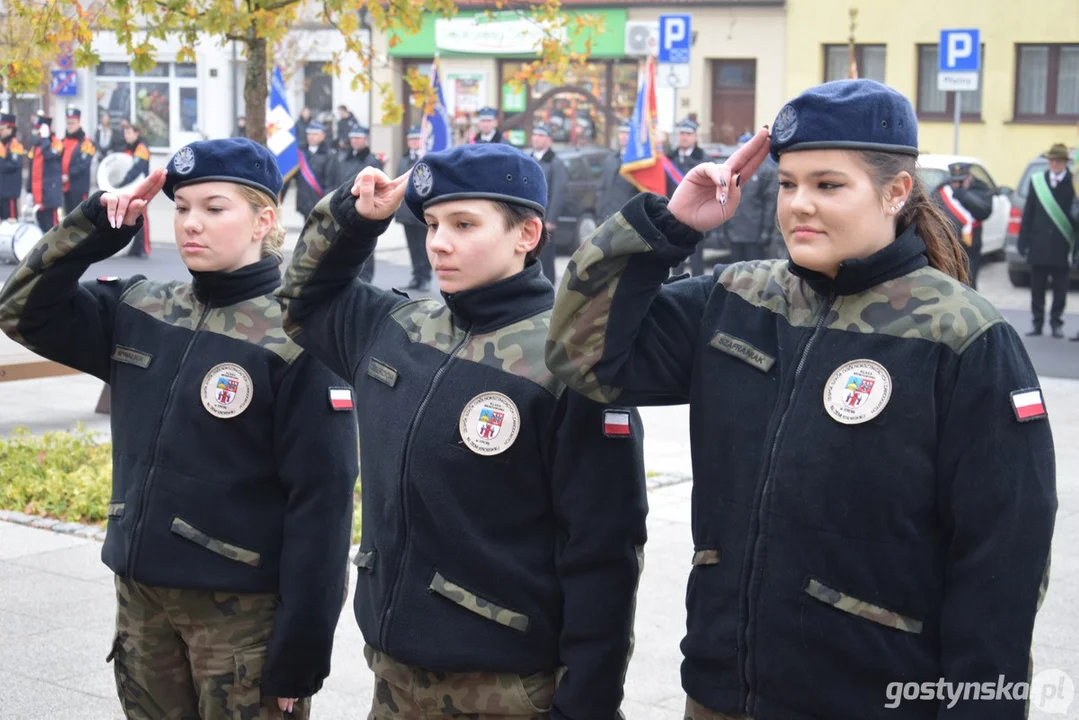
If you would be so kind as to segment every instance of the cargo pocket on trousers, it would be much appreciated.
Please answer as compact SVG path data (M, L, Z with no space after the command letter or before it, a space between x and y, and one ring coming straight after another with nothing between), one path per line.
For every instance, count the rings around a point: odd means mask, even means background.
M541 672L530 675L524 676L516 676L516 685L519 690L523 709L527 712L546 716L550 711L556 686L555 673L551 672Z
M235 650L233 654L235 665L233 684L228 704L232 717L259 717L261 705L261 679L267 652L266 644L253 647Z
M126 678L127 670L125 662L125 657L123 645L123 633L117 633L114 638L111 648L105 659L106 663L111 663L113 667L117 695L123 705L126 706L127 699L124 689L126 685Z

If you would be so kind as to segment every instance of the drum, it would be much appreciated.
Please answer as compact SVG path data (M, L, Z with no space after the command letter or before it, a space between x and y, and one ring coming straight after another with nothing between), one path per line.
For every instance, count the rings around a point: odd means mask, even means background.
M0 223L0 261L9 264L15 264L22 261L36 244L43 236L42 230L34 223L28 222L19 222L13 219L8 219Z

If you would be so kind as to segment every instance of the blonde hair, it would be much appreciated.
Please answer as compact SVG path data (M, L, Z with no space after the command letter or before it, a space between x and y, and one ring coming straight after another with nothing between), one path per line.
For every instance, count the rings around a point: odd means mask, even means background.
M282 250L285 238L286 232L281 222L280 207L275 199L266 193L246 185L236 183L236 188L241 198L248 202L256 214L268 207L275 211L275 220L274 225L262 240L262 251L261 258L274 257L279 263L283 261L283 254Z

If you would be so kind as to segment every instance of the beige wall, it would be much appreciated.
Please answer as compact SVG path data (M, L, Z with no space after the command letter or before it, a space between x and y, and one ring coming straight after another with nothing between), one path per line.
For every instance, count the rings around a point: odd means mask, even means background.
M692 27L698 38L691 48L691 88L678 90L678 119L695 112L701 124L701 142L711 142L712 116L712 84L711 59L756 59L756 99L755 126L771 123L785 99L787 62L786 57L786 14L783 8L742 8L694 7L692 11ZM674 4L670 7L630 8L629 21L656 21L660 14L685 11ZM663 121L671 116L669 91L659 89L657 95L661 128L669 130Z

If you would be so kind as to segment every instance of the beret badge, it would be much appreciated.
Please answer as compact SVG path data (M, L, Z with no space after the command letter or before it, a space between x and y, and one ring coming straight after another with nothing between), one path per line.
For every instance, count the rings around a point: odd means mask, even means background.
M195 154L191 147L187 146L180 149L176 154L173 160L173 164L174 168L178 174L185 175L189 174L195 168Z
M797 130L798 121L797 112L792 104L787 104L782 108L777 116L773 128L777 142L784 143L791 139Z
M417 194L421 197L426 197L431 193L433 186L433 175L429 166L425 163L420 162L416 165L412 172L412 182Z

